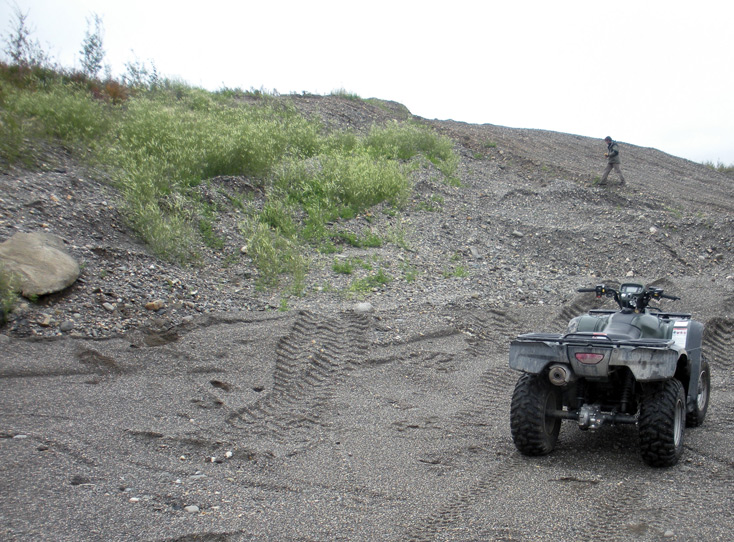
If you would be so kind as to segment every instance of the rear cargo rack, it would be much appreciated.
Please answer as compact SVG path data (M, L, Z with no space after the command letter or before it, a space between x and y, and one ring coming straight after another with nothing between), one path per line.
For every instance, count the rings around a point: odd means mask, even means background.
M671 339L644 338L636 339L631 339L621 335L609 334L594 332L577 332L563 335L555 333L529 333L517 336L516 340L538 342L563 344L577 346L615 347L626 346L638 348L667 348L675 342Z

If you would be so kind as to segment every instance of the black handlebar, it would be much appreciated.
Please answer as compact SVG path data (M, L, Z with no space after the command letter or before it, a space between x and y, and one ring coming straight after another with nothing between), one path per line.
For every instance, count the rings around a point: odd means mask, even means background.
M651 299L662 299L679 300L680 297L664 294L662 289L652 286L643 288L640 284L641 291L621 291L607 287L602 283L593 288L580 288L576 291L583 293L595 293L597 298L605 297L612 297L622 309L627 308L632 308L638 310L644 310ZM638 285L629 285L633 287Z

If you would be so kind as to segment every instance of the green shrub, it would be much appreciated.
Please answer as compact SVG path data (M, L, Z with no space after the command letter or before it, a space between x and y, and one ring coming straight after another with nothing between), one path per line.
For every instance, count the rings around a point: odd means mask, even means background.
M192 262L198 260L198 254L195 248L197 236L189 212L179 208L184 202L179 201L171 207L164 209L158 203L130 197L125 203L123 209L131 226L156 254L166 259L183 263Z
M28 132L20 116L9 110L4 107L0 100L0 160L12 164L22 161L25 157L26 164L30 165L30 161L29 157L30 153L26 143L27 133Z
M349 259L344 259L340 260L335 260L332 266L332 270L337 273L342 274L351 274L354 270L354 262Z
M449 184L457 184L456 172L458 165L458 158L454 152L452 141L448 138L437 134L429 128L411 123L400 123L394 122L384 127L374 127L366 139L365 145L372 154L393 159L409 160L418 155L424 156L437 167L445 177Z
M0 325L4 324L5 315L11 312L17 300L17 289L14 278L0 263Z
M712 161L706 161L702 164L709 168L729 176L734 176L734 164L727 165L719 161L715 163Z
M55 84L46 90L28 91L9 94L6 100L5 107L22 117L29 120L35 132L58 139L65 143L92 145L105 135L110 127L110 119L105 104L95 99L86 92L71 84Z
M249 219L241 225L242 234L248 239L248 247L247 252L260 273L258 282L261 287L270 287L278 285L281 275L290 275L294 282L294 289L301 287L308 265L306 258L302 255L301 250L297 243L287 238L260 221Z
M324 252L337 251L339 242L361 247L379 247L386 241L370 231L356 236L335 231L334 222L349 220L386 201L393 213L407 202L412 188L410 170L429 159L451 181L458 163L450 140L417 123L392 123L384 127L374 127L366 137L350 131L325 133L324 126L301 115L291 103L262 93L245 93L238 89L211 93L175 80L162 79L139 63L129 66L131 86L114 82L102 83L81 74L67 74L36 66L14 70L0 63L0 161L12 162L31 156L26 142L35 138L60 140L71 152L87 147L97 153L93 159L108 167L109 176L119 189L123 200L121 207L130 227L160 256L182 262L196 262L199 257L197 247L204 245L220 251L225 243L214 233L212 212L202 200L197 186L216 176L245 176L263 189L265 196L249 205L241 198L228 196L233 206L254 209L241 229L248 238L249 253L260 272L259 285L276 285L284 275L290 276L294 293L301 291L308 266L304 245L309 242ZM341 98L360 99L343 91L335 91ZM245 96L257 96L256 103L242 103Z
M374 157L364 153L355 153L348 155L332 154L322 155L311 161L293 160L286 162L275 176L275 186L282 193L286 194L290 201L302 205L310 220L323 223L340 217L349 218L376 204L386 200L398 204L406 200L411 187L410 182L397 163L384 158Z
M343 231L339 231L331 237L341 240L351 246L358 248L377 248L382 246L383 242L382 238L370 231L369 231L362 235L358 235L351 232Z
M377 289L388 284L392 281L392 277L382 269L379 269L377 273L357 280L353 281L348 290L353 293L366 293L375 289Z
M411 123L399 123L394 121L384 127L373 127L366 140L366 146L376 155L404 160L408 160L421 153L434 163L444 162L451 160L454 154L451 140L434 132L430 128Z
M199 220L199 232L205 244L210 248L216 250L221 250L224 248L225 244L224 240L215 234L211 219L207 218L203 218Z
M454 277L459 278L465 278L469 276L469 274L465 267L461 266L457 266L452 269L445 269L442 274L444 278L450 278Z

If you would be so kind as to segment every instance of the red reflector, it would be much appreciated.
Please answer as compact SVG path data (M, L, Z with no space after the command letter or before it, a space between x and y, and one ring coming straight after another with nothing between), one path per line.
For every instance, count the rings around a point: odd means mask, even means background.
M586 364L597 364L603 359L604 355L597 353L576 353L575 358L580 362Z

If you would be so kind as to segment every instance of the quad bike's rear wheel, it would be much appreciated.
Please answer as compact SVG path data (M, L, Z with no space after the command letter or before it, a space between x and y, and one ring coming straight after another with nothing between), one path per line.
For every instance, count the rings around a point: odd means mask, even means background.
M683 386L677 379L671 379L662 383L661 387L653 392L646 395L641 402L638 422L641 453L643 459L648 465L656 467L668 467L676 464L681 456L683 448L683 434L686 417L686 401Z
M702 356L701 365L697 386L697 396L693 411L689 412L686 419L686 425L690 427L695 427L700 426L703 422L708 408L710 391L710 371L708 362Z
M520 452L526 455L535 456L548 454L554 449L560 429L561 419L548 414L553 411L562 409L562 398L559 388L551 384L545 375L524 373L518 380L513 395L511 405L511 434L516 447Z

